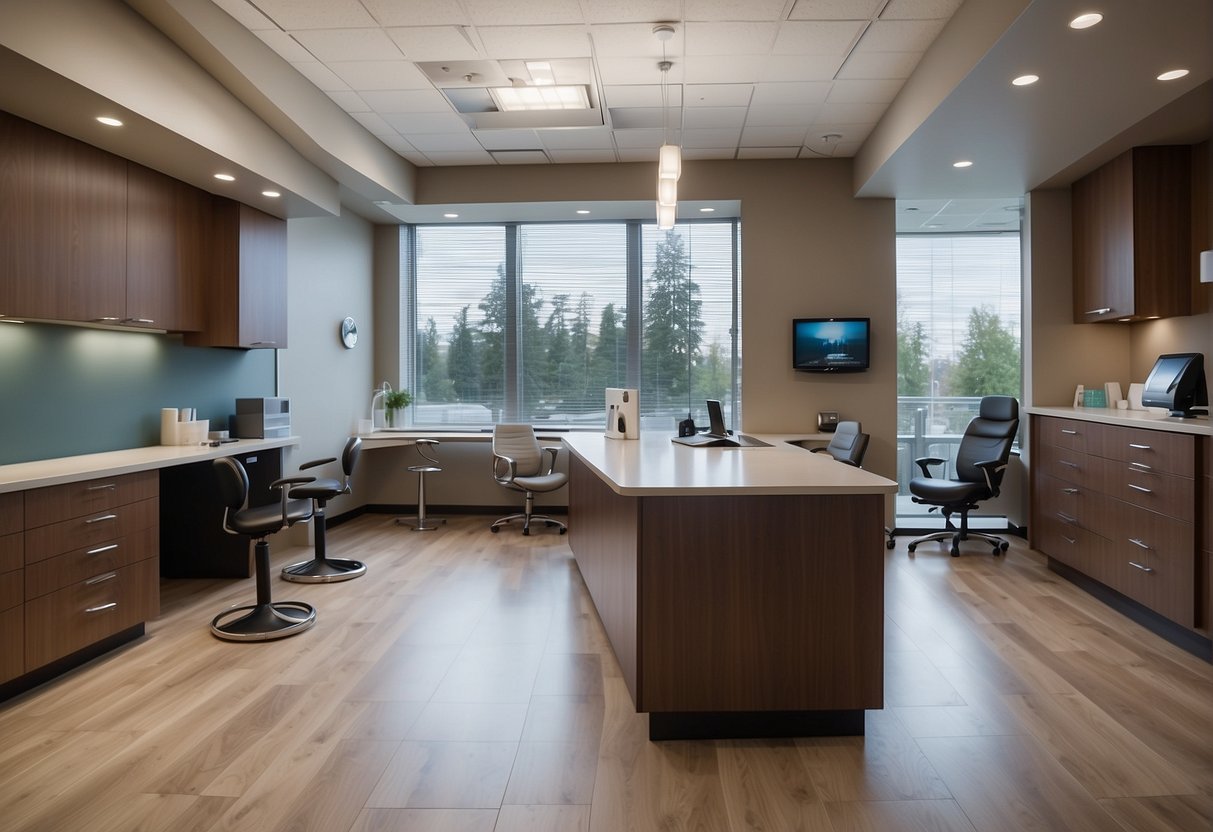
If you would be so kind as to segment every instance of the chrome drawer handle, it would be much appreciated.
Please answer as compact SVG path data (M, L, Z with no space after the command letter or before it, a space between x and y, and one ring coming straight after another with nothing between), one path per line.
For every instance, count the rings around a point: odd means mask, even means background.
M1067 541L1068 543L1072 544L1076 544L1077 540L1064 535L1062 535L1063 539Z
M92 518L84 521L86 525L104 521L113 520L117 519L117 515L112 513Z
M1073 525L1077 523L1077 518L1072 517L1062 512L1057 512L1056 516L1064 522Z
M1131 462L1128 466L1138 469L1148 471L1152 471L1152 467L1148 465L1141 463L1135 462Z
M1061 433L1069 435L1077 435L1078 432L1076 430L1068 429L1061 429Z
M1135 538L1130 538L1129 541L1135 545L1143 549L1149 550L1151 547L1139 539Z
M1141 444L1133 443L1129 443L1129 447L1134 449L1145 450L1151 450L1152 446Z
M124 319L123 323L145 324L149 325L155 323L154 319L143 318L135 317Z
M1105 307L1085 311L1084 315L1093 315L1104 314L1108 313L1112 311L1112 307Z
M109 490L116 490L116 483L106 483L108 484L103 484L88 486L85 490L90 492L94 491Z
M1127 487L1129 488L1141 492L1149 494L1154 493L1151 489L1134 484L1128 482Z
M1079 489L1071 487L1061 489L1063 493L1070 494L1075 494L1079 493Z
M1065 460L1058 460L1063 465L1076 469L1080 466L1076 463Z
M87 580L83 583L87 586L103 583L116 578L118 573L114 572L111 572L106 574L94 577Z
M117 602L110 602L108 603L91 607L85 609L84 612L89 614L93 613L102 612L107 610L116 609L118 605Z
M250 342L251 346L274 346L278 342L271 340L259 340Z
M1153 573L1155 570L1151 568L1130 560L1129 563L1132 566L1147 573Z
M95 555L118 548L118 544L114 543L92 549L85 552L85 555Z

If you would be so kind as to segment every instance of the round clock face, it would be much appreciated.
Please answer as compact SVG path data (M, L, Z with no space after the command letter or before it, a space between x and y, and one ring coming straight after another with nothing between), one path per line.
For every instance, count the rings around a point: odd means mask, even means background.
M357 324L352 317L346 317L341 324L340 331L342 342L346 348L351 349L356 345L358 338Z

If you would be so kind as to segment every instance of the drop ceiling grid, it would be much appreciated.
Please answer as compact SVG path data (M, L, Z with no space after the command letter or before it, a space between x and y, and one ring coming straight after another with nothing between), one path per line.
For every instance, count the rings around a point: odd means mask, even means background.
M664 47L675 67L668 73L672 140L681 140L686 158L807 158L854 155L961 0L617 0L409 0L214 0L387 145L415 164L500 164L522 159L557 162L653 160L663 140L660 73L656 67L664 45L651 34L654 21L677 21L675 35ZM592 59L606 125L602 128L515 130L473 130L413 62L579 58Z

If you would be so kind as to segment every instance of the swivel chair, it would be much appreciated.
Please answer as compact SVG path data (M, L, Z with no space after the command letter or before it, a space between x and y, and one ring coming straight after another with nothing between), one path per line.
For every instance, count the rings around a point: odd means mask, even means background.
M312 628L317 612L310 604L293 601L272 602L268 536L295 523L309 519L313 514L310 500L289 500L287 486L312 482L311 476L278 479L269 485L281 493L281 503L251 508L247 507L249 484L247 473L238 460L226 457L214 460L213 466L219 480L220 494L224 504L223 529L230 534L243 535L255 540L256 604L232 607L213 618L210 632L220 639L234 641L262 641L288 637Z
M986 396L981 399L979 413L968 425L959 445L955 464L956 476L953 480L932 477L929 466L944 464L945 459L926 457L915 460L924 476L911 479L909 486L914 502L932 506L932 511L938 508L944 516L947 530L920 537L910 542L906 548L912 553L918 544L926 541L951 539L950 556L959 557L959 543L971 537L983 539L992 545L994 556L1005 552L1009 546L1006 541L994 535L968 531L968 513L977 508L981 502L997 496L1019 423L1017 399L1007 396ZM961 525L957 529L951 522L952 513L960 513Z
M314 533L314 555L312 559L295 563L284 567L281 572L283 579L294 582L320 583L346 581L360 576L366 573L366 564L357 560L326 557L326 505L328 500L351 492L350 478L357 463L361 448L361 439L350 436L343 450L341 458L342 475L340 479L330 478L321 478L290 489L290 498L295 499L309 499L313 501ZM336 462L336 458L326 458L306 462L298 467L301 471Z
M812 448L811 452L828 454L838 461L856 467L862 467L863 460L869 441L869 435L861 432L861 424L857 421L839 421L833 436L827 446Z
M417 515L397 518L395 523L408 525L415 531L424 531L435 530L439 524L446 523L446 518L430 518L427 513L426 490L426 474L441 473L442 469L437 458L433 456L434 448L440 444L439 440L428 438L417 438L414 445L423 462L409 466L407 471L418 474L418 492Z
M552 492L562 487L569 481L566 474L554 471L558 450L554 447L541 447L536 438L532 426L524 424L499 424L494 427L492 446L493 477L498 484L525 493L524 512L497 519L489 528L496 534L502 525L521 519L523 534L529 535L532 521L542 521L546 526L558 528L560 534L565 534L568 528L564 523L547 516L533 514L534 493L539 492ZM548 458L545 465L545 454Z

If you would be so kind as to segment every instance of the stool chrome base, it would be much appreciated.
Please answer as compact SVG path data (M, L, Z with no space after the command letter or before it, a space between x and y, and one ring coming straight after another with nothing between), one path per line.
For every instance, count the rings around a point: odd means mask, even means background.
M314 558L283 567L280 575L285 581L305 583L324 583L350 580L366 573L367 569L366 564L357 560L333 558Z
M316 612L315 607L302 602L287 601L274 603L237 606L222 612L213 619L211 625L211 633L220 639L232 641L263 641L279 639L295 635L311 628L315 624Z
M551 528L558 528L560 535L567 534L567 524L546 515L520 513L507 516L496 520L490 527L490 531L494 533L499 532L500 528L516 520L523 520L522 534L529 537L531 526L535 524L542 524Z
M396 518L395 523L399 525L409 525L413 531L428 531L437 529L439 525L447 522L446 518L439 518L429 517L422 515Z

